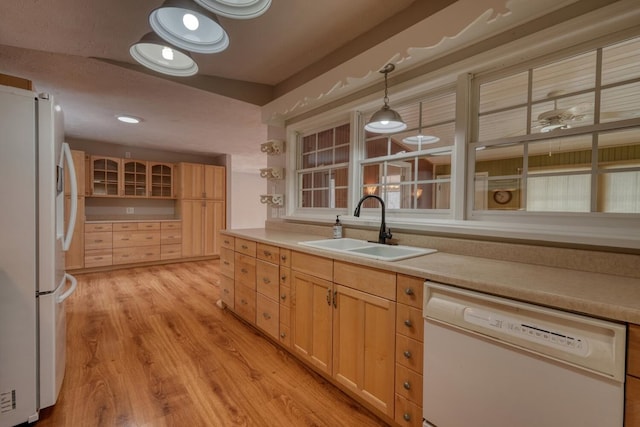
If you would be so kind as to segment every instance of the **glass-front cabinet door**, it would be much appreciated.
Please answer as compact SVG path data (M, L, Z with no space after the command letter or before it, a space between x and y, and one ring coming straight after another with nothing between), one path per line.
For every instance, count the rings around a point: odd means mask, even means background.
M156 198L174 198L173 183L173 171L174 169L173 164L167 163L155 163L149 162L149 168L150 172L149 179L149 189L150 187L149 197Z
M92 179L91 186L91 196L119 196L121 166L121 162L119 158L99 156L91 156L91 175Z
M122 159L123 167L123 196L147 197L147 161L130 160Z

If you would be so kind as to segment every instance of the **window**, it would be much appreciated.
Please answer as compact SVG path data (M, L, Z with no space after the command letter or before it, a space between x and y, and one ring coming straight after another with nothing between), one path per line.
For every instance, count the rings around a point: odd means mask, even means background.
M399 211L410 212L450 209L450 191L452 148L454 144L456 95L452 87L444 91L401 105L393 107L408 125L408 129L400 133L383 135L366 132L360 163L361 177L361 196L370 195L378 195L383 199L389 212ZM367 200L362 207L373 208L377 206L375 201Z
M475 193L482 203L474 203L475 209L509 211L592 213L597 212L638 213L640 162L640 70L640 37L506 75L478 77L474 82L478 94L477 113L471 146L475 161L476 180L486 182L486 193Z
M299 195L298 200L298 208L346 208L348 200L348 168L350 149L350 124L346 124L301 136L298 141L298 158L297 171Z

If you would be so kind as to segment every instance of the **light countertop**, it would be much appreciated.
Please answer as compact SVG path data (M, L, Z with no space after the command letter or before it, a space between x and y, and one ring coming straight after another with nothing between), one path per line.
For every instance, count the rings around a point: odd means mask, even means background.
M298 242L319 239L318 235L260 228L254 229L226 230L221 233L231 236L245 238L294 250L404 274L420 277L430 280L505 297L607 319L640 324L640 279L636 278L551 267L438 252L404 260L389 262L318 249L298 244Z

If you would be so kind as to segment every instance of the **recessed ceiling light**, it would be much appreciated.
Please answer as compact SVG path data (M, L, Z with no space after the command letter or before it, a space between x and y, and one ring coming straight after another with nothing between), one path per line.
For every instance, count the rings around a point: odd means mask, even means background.
M128 115L117 115L116 117L119 121L130 124L136 124L141 122L141 119L137 117Z
M250 19L258 17L267 11L271 4L271 0L195 0L195 2L214 13L228 18L237 19Z

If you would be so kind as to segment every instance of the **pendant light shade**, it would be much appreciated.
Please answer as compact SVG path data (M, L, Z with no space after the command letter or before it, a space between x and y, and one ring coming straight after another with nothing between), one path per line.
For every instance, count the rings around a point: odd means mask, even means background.
M416 135L407 137L403 139L404 143L415 145L430 144L438 142L440 139L439 137L428 135L424 135L422 132L422 101L419 104L419 119L418 134Z
M229 38L226 32L218 22L217 17L191 1L185 0L166 0L162 6L152 11L149 17L150 26L161 38L175 46L192 52L207 54L221 52L229 46Z
M197 65L189 53L173 46L167 43L151 31L141 38L141 40L130 47L130 54L136 61L148 68L161 73L169 75L182 77L191 76L197 73L198 69Z
M372 115L369 121L365 126L365 130L375 133L394 133L402 131L406 129L407 125L402 119L399 113L392 109L388 104L388 90L387 75L395 69L394 64L388 64L379 72L384 74L385 78L385 90L384 103L383 107Z
M255 18L265 13L269 8L271 4L271 0L194 0L201 6L218 15L234 19L250 19Z

